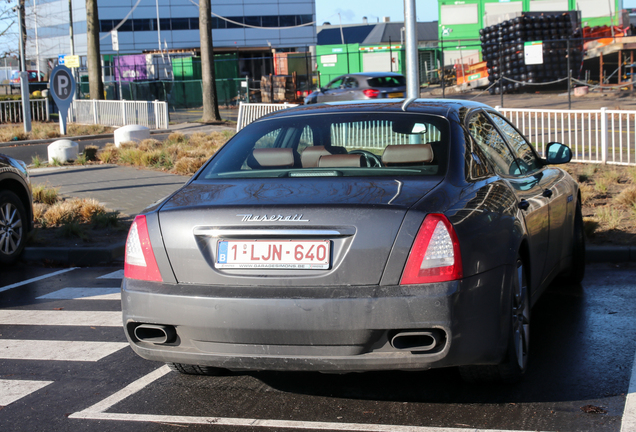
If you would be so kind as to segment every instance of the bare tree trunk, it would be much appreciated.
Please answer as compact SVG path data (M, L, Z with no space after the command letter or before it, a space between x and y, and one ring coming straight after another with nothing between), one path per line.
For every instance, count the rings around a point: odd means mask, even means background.
M201 49L202 92L203 110L202 122L219 121L221 120L218 106L218 102L215 83L215 77L213 51L212 31L211 24L211 5L210 0L199 0L199 22Z
M89 85L90 99L97 100L104 100L104 89L102 79L102 70L100 50L99 31L99 20L97 4L97 0L86 0L87 42L87 63L89 79Z

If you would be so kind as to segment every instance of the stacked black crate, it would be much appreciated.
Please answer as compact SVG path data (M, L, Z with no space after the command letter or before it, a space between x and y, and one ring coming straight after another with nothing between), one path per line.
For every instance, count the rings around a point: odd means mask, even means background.
M570 68L574 77L578 76L583 57L581 33L576 14L565 12L563 13L529 13L480 30L480 36L483 57L487 62L489 81L493 83L504 77L502 85L497 84L489 89L491 94L499 94L501 88L507 93L518 91L537 91L536 86L530 86L526 84L550 83L568 77L568 47L570 54ZM526 42L542 42L543 52L543 64L526 64L524 49ZM565 79L560 86L567 86Z

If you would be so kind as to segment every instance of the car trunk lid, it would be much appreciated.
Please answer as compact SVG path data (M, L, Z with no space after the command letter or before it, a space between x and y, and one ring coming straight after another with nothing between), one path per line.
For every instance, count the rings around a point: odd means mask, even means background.
M330 178L314 179L310 182L290 182L286 179L235 179L220 181L195 181L178 192L160 210L159 217L162 234L169 259L178 282L207 285L222 284L252 286L370 285L379 283L385 264L406 211L442 179L433 177L397 179L377 178L368 179L340 178L336 181Z

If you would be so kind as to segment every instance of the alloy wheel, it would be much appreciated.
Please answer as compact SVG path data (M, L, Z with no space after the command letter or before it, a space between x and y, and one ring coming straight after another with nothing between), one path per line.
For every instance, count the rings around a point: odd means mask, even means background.
M10 202L7 202L0 204L0 252L10 255L16 252L21 245L23 234L22 220L18 208Z

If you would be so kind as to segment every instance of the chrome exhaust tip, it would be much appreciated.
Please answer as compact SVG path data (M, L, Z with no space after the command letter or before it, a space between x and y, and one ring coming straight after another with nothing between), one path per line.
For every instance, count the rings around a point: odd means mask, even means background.
M157 344L173 343L176 339L176 329L172 326L146 324L142 324L134 328L134 335L139 341Z
M403 351L422 352L431 351L440 345L442 341L438 331L432 330L430 331L399 331L390 339L390 343L393 348Z

